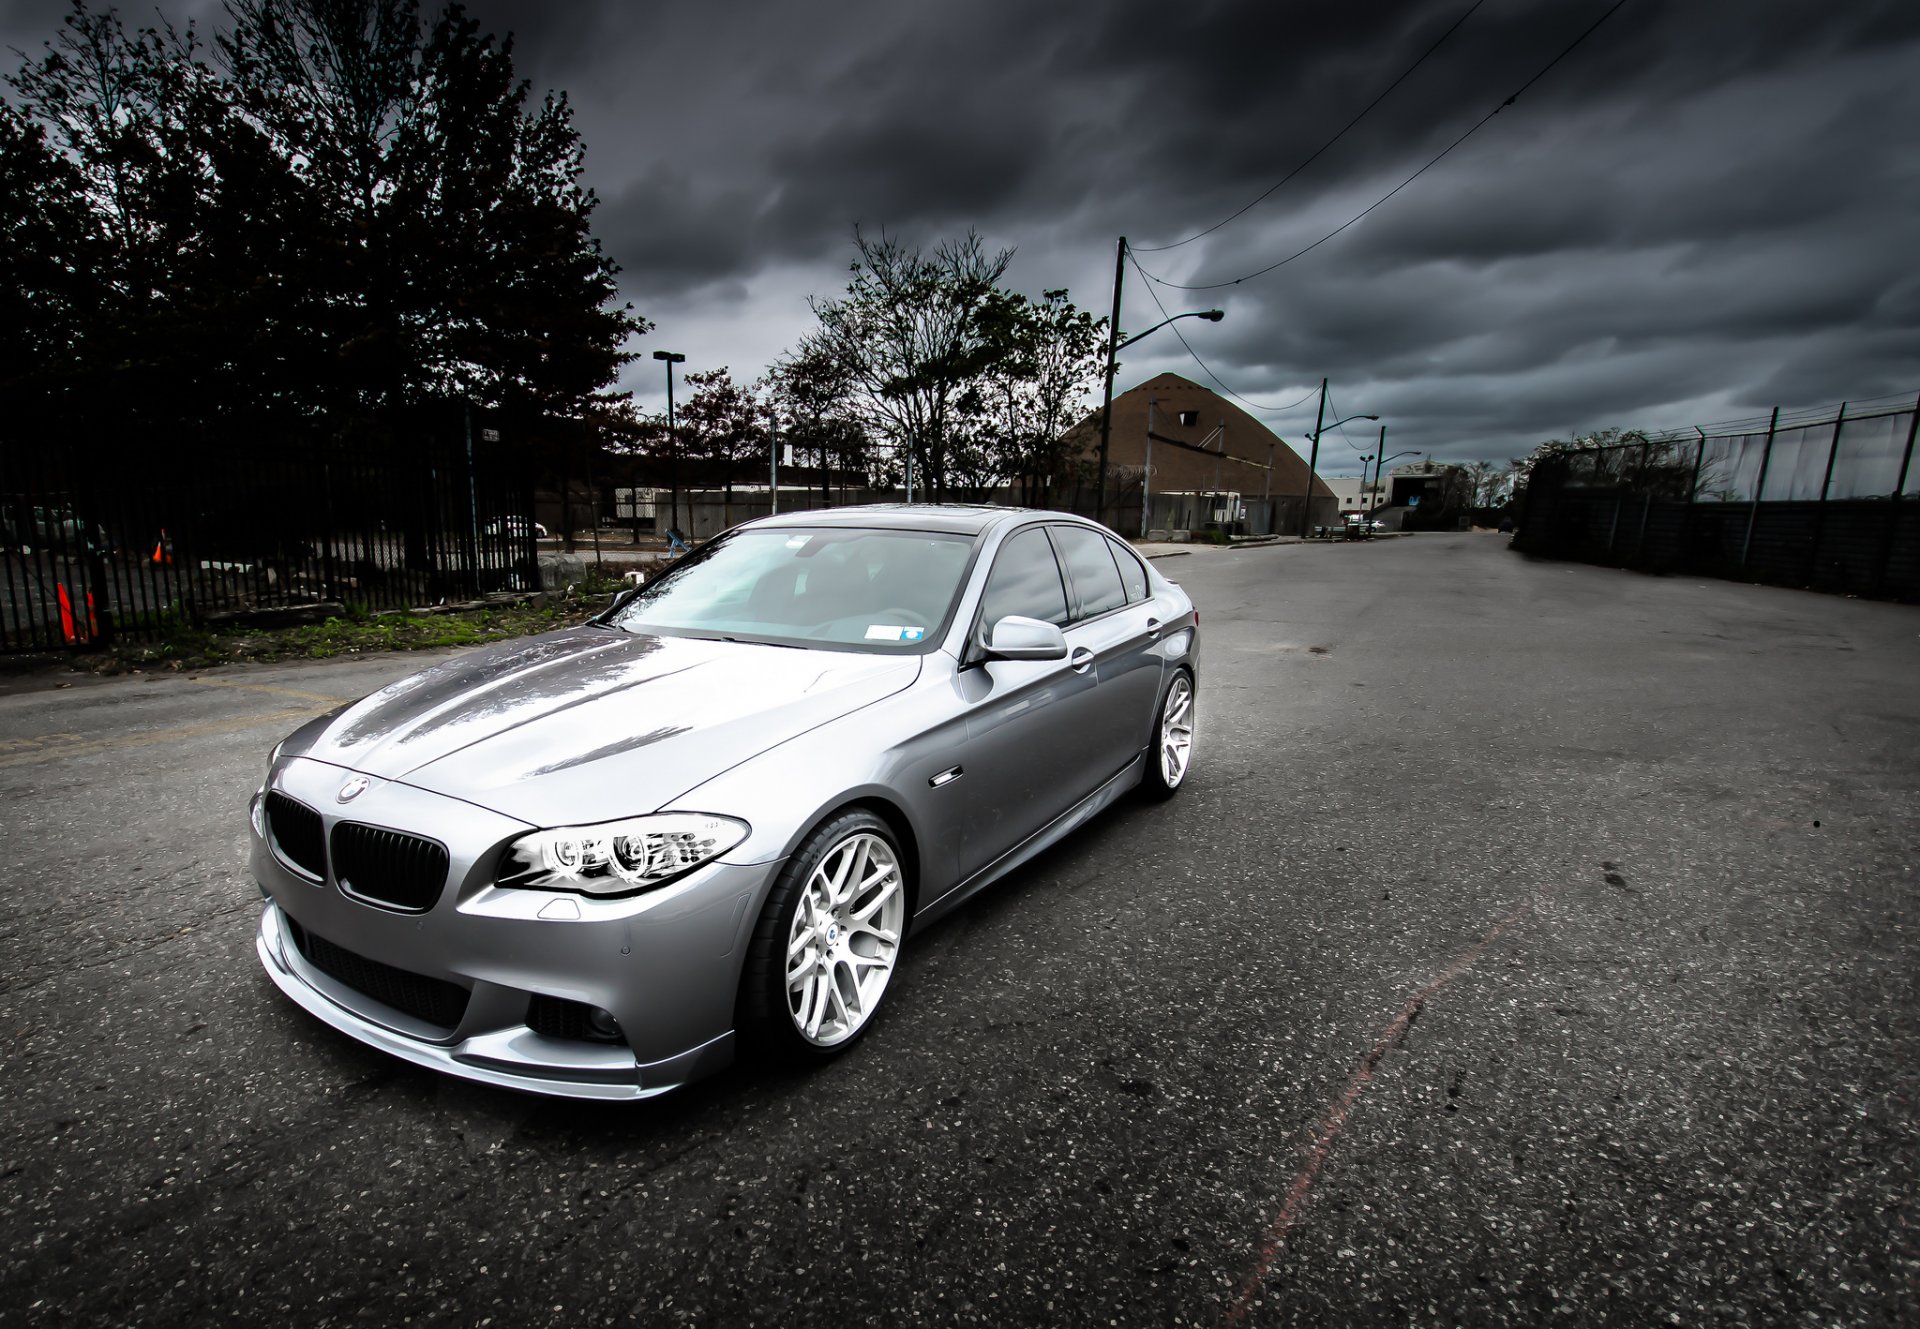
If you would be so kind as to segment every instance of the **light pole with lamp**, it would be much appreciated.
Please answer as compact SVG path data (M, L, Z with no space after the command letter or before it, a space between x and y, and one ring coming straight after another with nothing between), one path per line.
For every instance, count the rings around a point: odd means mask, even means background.
M673 364L685 362L685 354L657 350L652 353L655 360L664 362L666 370L669 436L671 497L670 527L677 530L679 496L678 455L677 436L674 419L674 385Z
M1301 538L1307 538L1310 533L1310 516L1312 493L1312 485L1317 469L1317 459L1320 440L1325 429L1338 427L1355 419L1378 420L1378 415L1370 414L1345 417L1330 424L1323 424L1327 398L1328 380L1323 377L1308 469L1303 497L1300 531Z
M1423 452L1416 451L1405 451L1380 458L1375 464L1374 473L1374 481L1376 492L1379 487L1386 463L1407 456L1422 456ZM1370 501L1367 511L1369 519L1374 505ZM1383 447L1385 430L1383 425L1381 436Z
M1118 339L1124 266L1127 254L1127 242L1123 235L1118 240L1113 298L1103 378L1103 404L1101 414L1095 519L1103 522L1110 442L1111 406L1118 351L1137 342L1154 331L1182 318L1199 318L1216 323L1224 318L1224 311L1218 309L1185 312L1168 318L1142 332L1122 340Z
M1116 343L1110 337L1105 376L1100 438L1098 481L1096 497L1096 520L1104 520L1104 509L1110 438L1110 421L1113 383L1116 372L1115 357L1118 351L1139 341L1157 330L1183 318L1198 318L1212 322L1220 322L1224 317L1224 310L1212 309L1203 311L1191 311L1173 316L1141 332Z

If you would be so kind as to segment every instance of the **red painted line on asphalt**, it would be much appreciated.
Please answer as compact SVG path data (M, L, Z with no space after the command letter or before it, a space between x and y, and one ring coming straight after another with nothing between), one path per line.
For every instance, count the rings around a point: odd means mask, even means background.
M1442 973L1411 997L1352 1073L1344 1091L1324 1117L1307 1160L1292 1180L1280 1209L1263 1234L1254 1265L1219 1322L1223 1325L1240 1324L1251 1308L1289 1231L1294 1225L1352 1109L1388 1050L1403 1037L1428 1001L1475 962L1492 943L1529 913L1552 889L1547 886L1521 902L1456 959Z

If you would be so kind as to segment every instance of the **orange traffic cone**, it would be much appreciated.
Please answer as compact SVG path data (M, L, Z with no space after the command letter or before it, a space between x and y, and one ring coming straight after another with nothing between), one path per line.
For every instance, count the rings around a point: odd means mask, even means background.
M91 640L99 636L98 622L93 595L90 590L86 594L87 618L87 629L88 639Z
M57 597L64 640L68 644L75 644L77 640L73 611L67 588L64 583L57 583Z
M173 550L172 543L166 532L165 528L162 528L151 559L152 564L171 566L173 562Z

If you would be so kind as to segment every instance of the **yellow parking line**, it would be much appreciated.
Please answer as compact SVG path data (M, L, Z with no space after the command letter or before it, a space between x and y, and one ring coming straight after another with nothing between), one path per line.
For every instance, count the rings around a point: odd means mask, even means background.
M82 736L68 733L58 733L5 740L0 740L0 753L35 749L51 743L69 743L82 741Z
M136 732L95 739L84 739L74 735L49 735L39 740L13 740L23 744L37 741L48 746L0 755L0 769L105 752L184 741L259 727L288 725L318 714L321 708L310 705L162 730ZM330 706L335 699L323 698Z
M187 681L207 686L244 690L326 704L330 707L347 703L355 699L348 697L341 697L270 685L192 676Z

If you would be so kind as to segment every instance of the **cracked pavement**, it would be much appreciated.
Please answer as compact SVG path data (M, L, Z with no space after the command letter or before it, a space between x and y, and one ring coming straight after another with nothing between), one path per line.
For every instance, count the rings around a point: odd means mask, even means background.
M1387 543L1199 552L1158 563L1202 608L1201 726L1193 782L1168 804L1109 813L948 921L912 938L879 1025L850 1055L807 1077L744 1067L661 1101L620 1107L526 1098L431 1075L339 1037L281 998L256 967L244 807L271 743L298 720L420 667L421 654L14 688L0 696L0 825L9 854L0 924L0 1323L585 1324L1538 1324L1899 1324L1918 1312L1920 962L1913 903L1920 838L1920 608L1522 559L1491 536L1421 536Z

